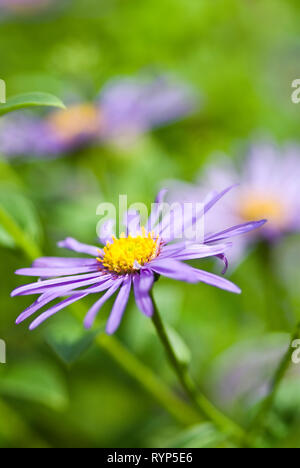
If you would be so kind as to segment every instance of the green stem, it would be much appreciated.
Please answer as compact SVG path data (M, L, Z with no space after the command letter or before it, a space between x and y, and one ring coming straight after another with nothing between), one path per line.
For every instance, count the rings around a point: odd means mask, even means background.
M261 408L252 422L250 430L253 434L258 434L262 429L262 427L267 416L273 405L277 392L282 381L286 373L291 362L294 349L292 346L293 341L300 338L300 323L299 323L292 334L290 344L286 352L280 362L276 370L270 385L270 391L268 395L263 402Z
M189 374L187 367L183 365L179 362L159 313L159 312L152 295L152 299L154 304L154 313L152 320L155 328L171 364L182 386L201 415L204 416L213 422L218 428L244 446L249 446L249 441L246 432L237 424L229 418L213 405L203 394L199 392L195 383Z
M175 394L149 369L143 364L119 342L116 338L108 337L102 334L96 338L97 345L103 349L132 377L150 394L180 423L184 425L190 425L199 422L199 416L193 408L183 401ZM43 255L39 248L21 229L0 205L0 222L7 231L13 238L18 246L22 249L26 256L32 261ZM78 304L72 307L72 313L78 320L82 321L82 315L78 310Z

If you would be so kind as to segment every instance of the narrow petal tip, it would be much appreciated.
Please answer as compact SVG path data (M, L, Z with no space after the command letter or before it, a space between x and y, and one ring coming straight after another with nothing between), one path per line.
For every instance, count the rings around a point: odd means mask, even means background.
M24 274L25 269L23 268L21 269L19 269L15 271L15 274L18 275L23 276L27 276L25 275Z
M257 223L259 223L259 227L263 226L264 225L268 222L268 219L262 219L262 220Z
M24 318L24 313L21 313L17 318L15 321L15 324L18 325L24 322L26 318L25 316Z
M85 329L88 330L92 328L93 322L89 321L91 320L85 319L83 323Z
M161 202L164 198L168 192L170 190L166 187L162 187L158 193L155 200L157 202Z
M109 320L106 325L105 331L107 335L112 335L116 332L119 327L120 324L114 323L109 323Z
M57 246L60 248L65 248L65 246L68 242L69 240L70 242L70 238L65 238L67 239L62 240L58 242L57 241Z
M115 333L113 332L117 331L111 328L112 327L107 326L106 329L106 333L107 335L111 335Z
M249 230L254 230L259 228L266 224L269 221L266 219L261 219L263 220L254 221L251 223L249 223L249 227L252 223L252 229Z

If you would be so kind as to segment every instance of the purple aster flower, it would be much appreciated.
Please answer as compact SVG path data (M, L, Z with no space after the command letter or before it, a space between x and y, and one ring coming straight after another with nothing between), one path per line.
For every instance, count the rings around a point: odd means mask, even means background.
M103 137L108 140L133 139L138 135L158 126L174 121L187 115L195 111L198 100L193 90L185 84L165 76L159 76L157 77L132 77L115 79L108 83L101 93L100 98L100 104L104 120L104 126Z
M105 87L97 104L83 103L70 106L66 109L53 111L44 117L38 117L27 114L13 114L1 119L0 126L0 153L7 157L31 156L36 157L55 157L65 153L69 153L89 144L102 144L106 141L113 140L120 143L131 142L141 133L145 132L152 128L177 119L192 112L195 108L196 97L189 87L161 76L161 78L143 80L131 78L120 80L115 80Z
M179 219L173 216L162 216L162 201L166 191L162 190L158 195L153 209L145 227L140 227L140 213L127 213L125 217L126 232L116 239L113 229L113 225L109 220L104 224L99 241L105 246L101 248L83 244L71 238L59 243L60 247L66 248L78 253L87 254L93 258L40 258L33 263L32 267L18 270L16 274L41 278L38 282L19 287L13 291L12 296L29 295L39 295L38 299L18 317L17 323L21 323L43 308L47 308L30 324L30 329L34 329L47 319L69 305L89 295L104 292L88 312L85 319L85 327L91 327L100 309L106 301L118 291L107 324L107 333L111 334L118 328L128 301L131 289L133 288L137 306L145 316L151 317L153 313L153 304L150 294L155 280L161 275L173 279L190 283L205 283L235 293L240 293L240 289L235 285L226 279L188 265L183 261L218 256L226 262L225 253L228 247L228 239L234 235L249 231L262 225L264 221L233 227L229 230L215 233L202 243L176 239L179 224L184 225L185 229L197 222L197 216L186 217ZM200 216L205 216L230 189L220 192L204 206ZM66 298L49 308L49 304L61 297Z
M227 158L221 158L206 168L196 184L192 185L174 181L170 182L171 192L170 199L175 200L179 199L190 200L203 200L206 193L210 191L212 195L214 189L220 190L228 185L239 182L239 187L218 205L213 216L206 216L206 230L215 230L226 224L233 225L263 218L269 221L262 229L240 239L235 245L232 253L236 259L240 258L243 254L247 245L261 239L271 242L275 241L283 235L292 232L300 232L300 204L299 191L300 169L300 149L291 145L280 151L275 145L267 144L259 144L253 146L250 150L248 157L240 170Z
M0 152L8 157L24 156L25 155L37 157L41 157L58 156L63 153L68 153L91 143L96 140L99 135L101 127L101 116L98 107L87 103L85 104L75 105L63 110L56 110L52 112L45 117L41 118L26 114L21 115L17 114L2 118L0 124Z

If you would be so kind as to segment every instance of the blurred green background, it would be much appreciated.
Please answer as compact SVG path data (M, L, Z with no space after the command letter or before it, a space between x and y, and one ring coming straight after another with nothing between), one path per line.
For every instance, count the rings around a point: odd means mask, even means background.
M129 202L142 201L151 202L163 180L172 177L191 181L214 152L225 152L235 159L241 158L247 142L262 137L270 137L279 142L290 140L299 142L300 107L291 102L291 82L300 76L300 4L295 0L74 0L58 2L58 7L41 13L5 15L0 19L1 78L6 81L8 95L38 90L52 93L63 99L74 94L93 101L106 81L118 75L135 75L144 70L151 69L172 73L195 88L202 97L201 107L193 116L148 133L138 144L126 149L110 146L86 149L56 160L13 160L11 167L3 160L0 167L0 200L47 255L59 255L55 242L69 235L94 244L97 206L101 201L116 201L119 193L128 193ZM115 363L105 350L95 345L94 338L109 310L108 304L92 332L84 332L69 310L62 311L34 332L29 332L25 324L14 326L15 317L30 303L30 298L10 299L10 291L23 281L13 274L16 269L30 264L5 233L0 231L0 337L7 342L7 365L0 365L0 447L123 447L222 446L222 439L207 425L188 428L176 420ZM257 401L254 389L249 398L229 403L222 399L222 373L229 362L244 367L243 349L277 349L288 343L288 326L280 326L270 318L268 295L264 266L258 251L254 251L232 274L232 278L244 291L240 297L202 285L195 286L162 279L156 286L155 294L164 319L179 333L192 353L192 371L200 385L217 404L242 424L247 423ZM141 361L145 363L179 395L183 396L149 321L140 314L132 300L117 336ZM268 443L274 446L300 446L300 382L295 368L284 383L268 422ZM272 268L288 292L288 300L295 316L300 317L299 269L300 245L297 235L283 240L273 252ZM254 363L242 380L257 375ZM78 312L82 317L89 304L88 299ZM207 267L219 272L219 266L207 262ZM266 372L271 372L273 364L266 363ZM262 377L255 387L260 388Z

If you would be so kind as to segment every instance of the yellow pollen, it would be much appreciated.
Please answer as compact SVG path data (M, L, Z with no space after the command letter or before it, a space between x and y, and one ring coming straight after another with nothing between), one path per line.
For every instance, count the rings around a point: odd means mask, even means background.
M98 110L93 104L83 104L81 105L76 105L64 110L57 111L50 116L48 120L49 124L60 137L65 140L69 140L83 134L92 135L96 133L99 129L101 124Z
M284 226L287 220L287 214L283 205L276 197L259 195L252 196L243 197L240 203L239 211L239 215L246 221L254 221L262 219L267 219L271 223L279 227Z
M102 258L97 258L98 262L100 262L105 269L120 274L130 273L137 270L139 267L144 265L157 256L159 252L159 241L158 236L155 237L154 233L146 233L143 227L141 235L133 237L130 234L127 238L123 233L118 240L118 238L113 237L113 242L106 245L103 249L104 254Z

